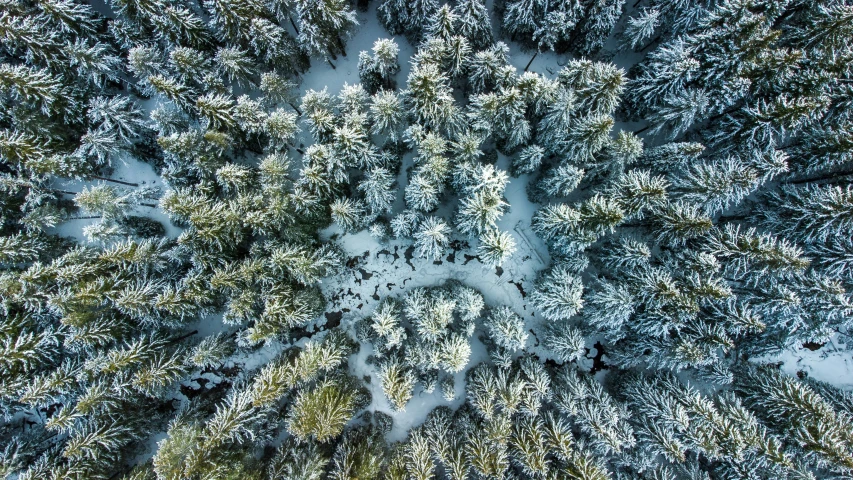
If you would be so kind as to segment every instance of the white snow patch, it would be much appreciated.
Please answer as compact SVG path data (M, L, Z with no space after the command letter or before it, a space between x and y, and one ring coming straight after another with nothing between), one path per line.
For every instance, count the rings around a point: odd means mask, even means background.
M819 349L813 351L803 347L792 347L781 354L759 357L752 360L758 363L781 363L781 370L790 375L794 376L803 371L810 378L827 383L844 390L853 391L853 355L849 349L850 345L845 343L837 336Z

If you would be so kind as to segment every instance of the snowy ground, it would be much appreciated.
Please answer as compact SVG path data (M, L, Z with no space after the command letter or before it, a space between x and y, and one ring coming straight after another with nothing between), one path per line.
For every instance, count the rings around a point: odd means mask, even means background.
M811 350L804 346L794 349L790 349L778 355L758 358L754 361L772 363L781 363L781 370L790 375L806 375L810 378L831 384L842 389L853 391L853 353L851 353L851 345L843 343L839 338L835 337L826 344L815 350Z

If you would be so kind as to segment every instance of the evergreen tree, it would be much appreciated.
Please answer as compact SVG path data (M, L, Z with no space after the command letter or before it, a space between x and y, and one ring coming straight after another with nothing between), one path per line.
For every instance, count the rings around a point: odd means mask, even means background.
M658 240L665 243L682 244L688 240L703 236L714 226L711 219L701 213L697 207L680 202L675 203L668 203L659 209L653 212L653 220L655 224L655 230Z
M271 478L291 478L295 480L319 480L323 477L326 467L330 460L314 443L300 443L292 439L288 439L278 448L267 469L267 475Z
M359 401L359 393L350 385L346 379L328 378L320 381L313 389L300 391L295 400L287 420L288 431L302 441L311 439L324 443L334 439L342 433L344 426L351 418Z
M516 243L512 236L506 232L502 232L496 229L486 231L479 236L480 244L477 250L478 258L485 264L491 266L499 266L516 251Z
M405 189L405 194L406 204L412 209L424 212L429 212L435 209L438 205L443 185L437 185L436 181L430 178L425 174L418 172L415 176L411 178L409 183Z
M385 29L393 35L404 33L414 43L420 39L429 19L429 15L438 10L438 2L434 0L418 0L414 2L409 2L398 0L383 0L377 10L380 21Z
M400 128L405 124L405 113L401 99L398 94L385 90L375 94L372 98L369 113L372 122L371 133L378 135L386 135L392 141L397 141Z
M423 125L455 132L461 116L452 94L452 90L449 85L449 79L434 63L420 63L413 66L407 81L406 99L419 120Z
M644 9L639 15L629 18L624 30L622 33L625 39L630 44L630 48L635 50L652 38L656 30L660 24L660 11L656 9Z
M491 25L488 12L484 3L479 0L465 0L456 4L453 8L453 13L457 19L457 33L466 39L474 50L481 50L491 45L493 40L492 36Z
M652 176L648 170L632 170L617 177L610 188L609 193L610 197L617 201L628 217L644 218L646 212L653 211L660 208L666 204L669 184L663 176Z
M412 237L414 234L423 217L420 213L412 210L405 210L391 220L391 227L394 233L394 236L398 238L405 237Z
M550 320L567 320L581 310L583 303L582 297L583 287L581 280L570 272L568 268L560 266L555 266L537 280L536 287L531 296L531 302L544 317Z
M823 170L845 165L850 162L848 143L851 139L849 123L845 122L832 126L814 126L803 131L803 139L790 147L791 159L799 169L806 172Z
M585 343L584 338L579 330L563 322L548 322L544 328L544 336L542 340L544 346L562 362L569 362L580 359L585 353Z
M438 9L429 20L424 32L427 38L432 39L437 39L448 42L455 32L455 28L458 22L458 18L449 6L445 4Z
M699 205L709 214L720 212L736 205L752 192L758 185L759 180L758 173L752 168L745 165L737 159L731 158L725 160L700 164L690 169L684 177L676 180L672 186L683 191L682 197L685 201Z
M497 220L502 216L507 204L496 194L490 191L482 190L476 192L471 196L462 200L459 205L459 209L456 220L458 229L462 232L472 236L477 235L481 235L490 230L495 228Z
M398 360L390 360L384 363L379 371L379 375L383 391L394 409L398 411L404 411L407 403L412 398L415 382L415 378Z
M511 174L515 177L525 174L529 174L538 170L542 164L546 154L545 150L541 147L537 145L530 145L523 148L517 157L513 158L511 166Z
M296 9L299 20L299 42L310 54L336 58L336 52L346 56L345 47L343 40L358 23L355 13L346 2L338 0L301 0L296 2Z
M845 208L851 189L838 186L821 186L813 184L799 185L785 185L779 190L769 194L767 206L761 211L761 221L764 226L779 235L807 243L846 235L849 228L849 210Z
M562 164L548 170L530 189L530 200L538 202L556 197L568 197L580 184L585 174L584 170L569 165Z
M441 258L449 242L450 229L442 220L434 216L430 216L421 221L417 230L413 234L415 241L415 245L418 256L430 258L437 260Z
M524 328L524 323L522 319L508 307L501 307L490 312L485 325L490 337L497 345L510 351L522 349L527 339L528 335Z
M363 193L366 202L371 211L375 215L391 212L392 206L396 196L394 188L395 180L391 173L384 168L378 167L369 171L363 181L359 184L358 189Z
M570 127L566 138L561 149L567 155L571 162L581 164L592 160L595 155L608 145L610 141L610 131L614 124L613 118L608 115L594 115L579 120Z
M670 140L675 139L688 130L696 121L701 119L705 113L708 106L708 96L703 90L689 89L671 94L664 97L661 103L651 109L649 121L653 125L649 133L655 134L662 131L667 131Z

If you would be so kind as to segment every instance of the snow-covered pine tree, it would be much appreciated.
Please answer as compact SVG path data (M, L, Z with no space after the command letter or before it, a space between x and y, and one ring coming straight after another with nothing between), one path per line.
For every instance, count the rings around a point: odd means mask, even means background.
M373 95L369 109L369 117L372 123L371 128L371 133L375 135L386 135L391 142L396 142L399 137L401 128L405 125L405 112L402 100L398 93L384 90Z
M432 258L434 261L440 259L444 253L450 241L450 229L444 221L434 216L430 216L423 219L419 224L418 228L413 234L417 254L421 257Z
M439 66L432 63L418 63L413 66L407 81L407 89L404 93L407 102L412 108L420 123L425 126L449 132L456 132L461 121L461 114L452 95L452 89L449 85L449 78L440 70Z
M546 319L554 321L561 320L567 320L580 311L583 305L583 282L566 267L558 265L552 268L537 280L535 289L531 294L531 301L536 308Z
M480 244L477 249L477 255L481 262L489 266L499 266L516 251L516 243L511 234L507 232L502 232L497 229L489 229L482 233L479 237Z
M457 227L461 232L472 236L481 235L495 228L497 222L503 214L507 205L505 201L493 191L485 190L475 191L470 197L464 199L460 202L459 209L456 217Z
M528 145L521 150L517 156L513 158L510 171L513 177L536 172L542 165L546 155L545 149L537 145Z
M396 196L396 191L393 187L395 184L395 179L387 169L381 167L377 167L368 171L363 181L359 184L358 189L362 192L366 203L373 215L377 215L391 212L392 206Z
M779 235L806 243L845 236L850 228L850 218L846 206L850 201L852 190L848 187L807 184L803 185L784 185L780 190L769 193L766 206L760 211L762 225Z
M400 34L406 35L413 44L421 40L424 31L429 21L429 15L438 10L440 4L435 0L417 0L413 2L401 0L385 0L377 7L377 14L384 28L393 35Z
M330 377L320 381L315 387L310 389L306 388L300 390L295 400L288 416L287 425L288 430L291 434L304 441L310 439L323 443L331 441L342 433L344 426L351 418L357 407L363 400L359 398L362 394L352 385L350 379Z
M361 83L370 94L376 94L380 89L385 90L393 90L396 85L392 78L400 69L398 58L399 47L393 39L378 39L374 44L372 49L373 55L365 51L360 52L359 57L359 76Z
M453 7L453 13L457 18L457 33L466 39L474 50L482 50L491 45L493 41L491 25L488 11L484 3L480 0L462 0Z
M297 0L296 5L299 27L299 40L302 47L311 54L328 58L335 59L337 54L346 55L346 50L344 40L350 33L352 29L359 24L355 13L347 2L339 0Z
M490 311L485 324L490 337L494 341L496 345L511 351L522 349L527 339L528 335L524 328L524 322L511 308L503 306Z
M548 170L535 184L529 184L528 193L531 201L538 202L557 197L568 197L579 185L585 174L584 170L578 168L570 165L561 164Z
M608 38L612 33L622 14L625 0L592 0L588 5L585 14L578 27L577 48L582 55L589 56L596 54L605 44Z
M627 45L632 49L636 50L640 47L644 46L646 42L652 39L661 22L661 15L659 10L654 8L651 9L645 8L637 15L628 19L627 23L622 33Z

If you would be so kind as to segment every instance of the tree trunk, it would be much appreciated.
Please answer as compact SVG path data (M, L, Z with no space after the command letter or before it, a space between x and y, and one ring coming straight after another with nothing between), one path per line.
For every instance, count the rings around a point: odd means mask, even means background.
M334 64L327 58L326 60L329 65L334 69L336 70L336 68Z
M642 133L650 128L650 125L648 125L634 132L635 135L638 135Z
M288 16L289 20L297 35L299 35L300 32L292 17L293 16Z
M293 147L299 154L303 155L306 153L302 149L297 147Z
M796 7L789 10L780 16L775 20L772 29L779 29L782 23L790 17L803 9L804 5L801 4Z
M179 342L194 335L198 333L198 330L193 330L193 331L176 338L169 341L168 344L171 345Z
M347 57L345 46L341 39L339 35L336 35L335 38L338 46L343 57Z
M623 223L618 225L619 227L632 228L647 228L651 225L650 224L642 222L633 222L629 223Z
M796 141L782 147L774 149L780 151L786 151L786 152L791 149L800 146L804 143L802 139Z
M788 181L782 183L789 184L800 184L820 181L827 180L840 179L840 177L845 177L853 175L853 171L843 171L839 172L835 172L826 174L820 176Z
M152 208L158 208L158 205L149 203L141 203L140 201L139 205Z
M64 191L66 190L49 189L52 191L59 194L76 195L78 194L78 192Z
M708 119L708 123L713 122L727 115L733 114L734 113L741 109L741 106L737 106L729 109Z
M540 53L538 49L537 50L525 67L523 71L526 72L527 72L530 66L535 59L538 55Z
M288 103L296 112L299 116L302 116L302 111L291 102L288 102Z
M337 55L336 55L331 47L332 46L327 46L327 50L332 60L337 60ZM327 60L328 62L328 59Z
M639 6L640 2L641 4L643 0L638 0L634 3L633 8L635 9Z
M101 216L86 216L82 217L69 217L68 220L79 220L96 219L100 219L103 217Z
M657 42L661 41L662 35L659 35L659 36L654 39L653 39L645 46L640 50L640 54L644 52Z
M126 182L109 178L95 175L91 175L92 178L100 180L105 181L111 182L124 185L137 187L140 185L137 183Z

